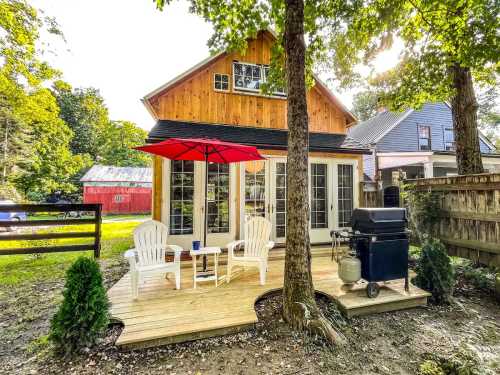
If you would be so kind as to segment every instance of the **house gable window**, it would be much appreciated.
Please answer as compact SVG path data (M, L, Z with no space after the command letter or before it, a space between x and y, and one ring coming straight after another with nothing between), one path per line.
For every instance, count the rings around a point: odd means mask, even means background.
M430 126L426 125L418 125L418 136L419 150L424 151L431 150L431 149Z
M214 90L217 91L221 91L228 92L229 90L229 75L225 74L215 73L214 76Z
M455 149L454 133L452 128L445 128L444 131L444 147L446 151L454 151Z
M259 65L234 61L233 64L233 87L235 91L244 91L256 93L261 93L261 85L266 82L270 68L266 65ZM285 89L279 88L272 94L278 96L286 96Z

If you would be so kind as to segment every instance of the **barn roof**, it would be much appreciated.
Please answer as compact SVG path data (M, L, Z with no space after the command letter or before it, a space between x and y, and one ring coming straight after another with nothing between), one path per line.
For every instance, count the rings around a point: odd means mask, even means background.
M80 180L82 182L152 182L152 168L128 167L117 167L113 166L93 165Z

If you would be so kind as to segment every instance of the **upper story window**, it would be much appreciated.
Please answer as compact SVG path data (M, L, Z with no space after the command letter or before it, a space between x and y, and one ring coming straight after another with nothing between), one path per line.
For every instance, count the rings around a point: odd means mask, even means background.
M431 150L431 143L430 126L426 125L418 125L418 132L419 150L423 151L430 150Z
M233 64L233 86L235 90L242 91L246 91L259 93L261 90L261 85L266 82L270 68L266 65L259 65L234 61ZM285 96L286 94L284 88L279 88L272 94L279 96Z
M214 89L217 91L229 91L229 75L225 74L215 73L214 76Z
M444 147L446 151L454 151L455 149L454 133L452 128L448 128L444 129Z

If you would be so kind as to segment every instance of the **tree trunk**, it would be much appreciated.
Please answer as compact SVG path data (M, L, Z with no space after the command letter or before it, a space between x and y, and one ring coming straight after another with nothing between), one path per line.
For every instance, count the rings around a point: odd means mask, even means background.
M458 172L461 175L480 173L484 173L481 156L477 123L477 116L478 104L476 100L470 68L461 67L457 62L452 68L453 80L453 84L455 91L455 95L452 99L452 110Z
M285 36L286 66L288 90L287 117L289 133L288 138L287 183L287 221L285 269L283 295L283 315L286 322L293 328L299 330L308 330L326 337L332 341L341 341L339 336L321 314L316 303L311 271L311 257L309 235L308 171L308 147L309 143L308 126L308 117L306 97L305 68L304 15L304 5L303 0L286 0Z

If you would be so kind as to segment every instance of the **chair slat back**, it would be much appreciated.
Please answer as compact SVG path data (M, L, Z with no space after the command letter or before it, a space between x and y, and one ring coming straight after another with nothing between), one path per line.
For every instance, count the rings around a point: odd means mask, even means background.
M260 216L256 216L251 218L247 220L244 226L245 236L244 257L260 257L262 251L267 243L269 242L271 234L271 225L270 221Z
M138 256L138 262L139 266L144 266L165 263L165 253L167 245L167 237L168 231L166 225L158 221L153 220L149 220L136 227L134 231L134 238L135 246Z

